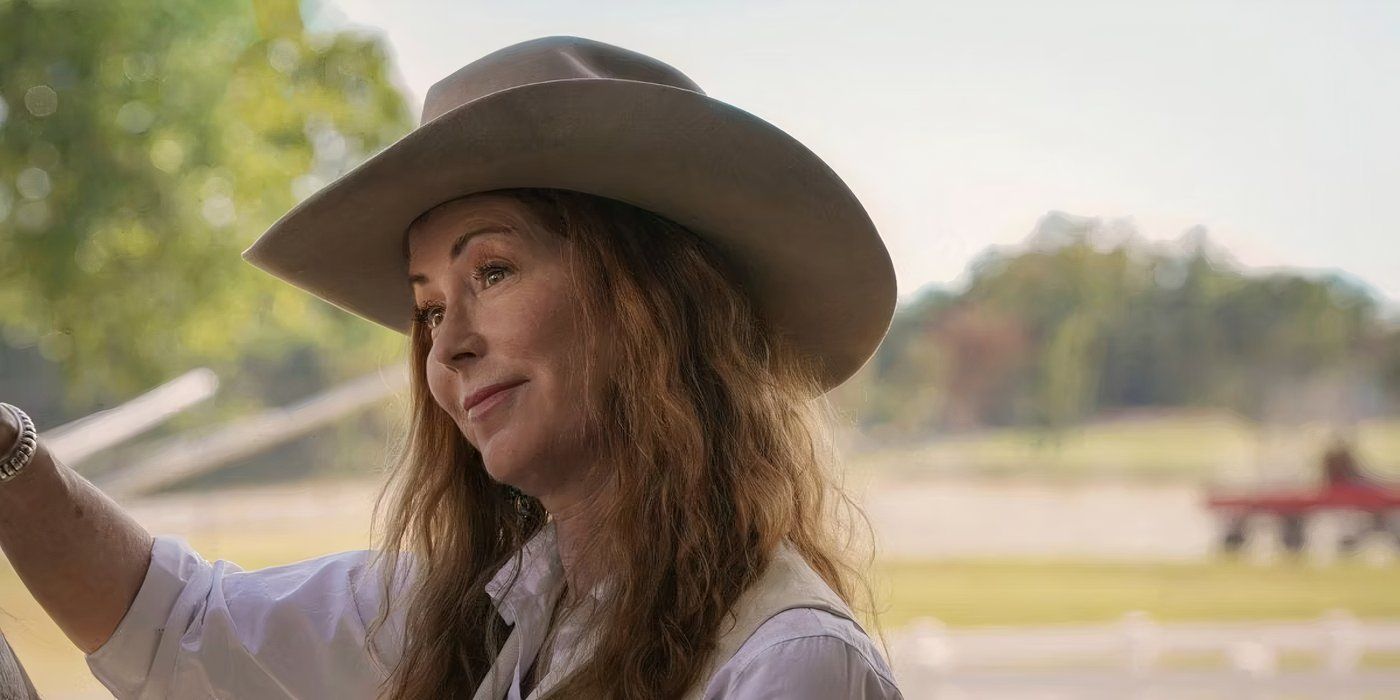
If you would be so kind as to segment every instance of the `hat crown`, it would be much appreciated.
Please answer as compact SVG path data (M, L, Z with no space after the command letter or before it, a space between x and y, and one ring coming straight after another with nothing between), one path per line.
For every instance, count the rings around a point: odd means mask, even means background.
M605 79L638 81L664 85L705 94L697 84L677 69L654 58L613 45L573 36L551 36L518 43L496 51L470 63L434 84L427 93L420 124L425 124L460 106L499 91L531 84L570 79Z

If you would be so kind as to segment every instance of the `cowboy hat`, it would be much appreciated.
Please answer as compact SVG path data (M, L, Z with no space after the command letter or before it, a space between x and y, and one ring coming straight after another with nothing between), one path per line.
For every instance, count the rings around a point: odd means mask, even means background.
M700 87L675 68L642 54L583 38L554 35L512 45L467 64L429 89L419 127L292 208L241 254L246 261L345 310L402 333L409 333L414 300L401 244L408 225L422 213L443 202L472 193L511 187L535 187L573 190L626 202L680 223L715 246L766 322L816 362L825 389L833 388L855 373L871 356L888 329L897 296L891 258L865 210L844 182L808 148L765 120L706 95Z

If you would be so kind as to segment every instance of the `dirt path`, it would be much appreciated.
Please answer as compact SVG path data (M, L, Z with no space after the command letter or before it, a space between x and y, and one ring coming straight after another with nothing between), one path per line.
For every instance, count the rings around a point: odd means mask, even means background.
M916 481L875 481L856 489L877 532L883 555L904 558L975 556L1089 557L1144 559L1192 559L1210 554L1216 538L1216 523L1200 505L1200 494L1194 487L1093 482L1069 485L1022 482L948 479ZM356 527L367 533L376 484L365 481L268 487L215 493L167 496L131 503L131 512L152 531L195 535L216 533L229 528L276 530L316 523L339 528Z

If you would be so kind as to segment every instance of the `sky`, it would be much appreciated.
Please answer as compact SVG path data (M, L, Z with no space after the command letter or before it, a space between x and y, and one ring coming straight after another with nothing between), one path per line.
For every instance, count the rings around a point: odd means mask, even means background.
M1323 273L1340 270L1371 285L1394 309L1400 298L1400 67L1400 3L1394 2L995 2L782 2L713 0L463 1L306 0L303 11L312 28L360 30L381 35L392 50L400 83L417 109L431 84L482 55L522 40L559 34L587 37L648 54L682 70L710 95L769 121L807 145L833 168L862 201L890 250L905 302L927 285L958 287L971 260L989 247L1019 245L1048 211L1131 222L1148 240L1172 241L1197 225L1247 269L1293 267Z

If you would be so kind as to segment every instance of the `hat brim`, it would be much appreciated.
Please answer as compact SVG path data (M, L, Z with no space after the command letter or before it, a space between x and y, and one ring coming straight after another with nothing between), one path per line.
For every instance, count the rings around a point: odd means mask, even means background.
M531 84L497 92L462 105L421 126L300 203L269 228L241 256L250 263L345 310L404 334L411 331L414 300L401 245L408 223L435 205L471 193L510 187L543 187L573 190L619 200L661 214L714 243L768 324L820 363L825 389L843 383L867 361L887 332L897 298L891 259L866 211L842 180L814 153L772 124L733 106L699 93L652 83L611 79L571 79Z

